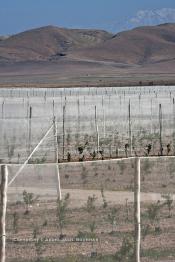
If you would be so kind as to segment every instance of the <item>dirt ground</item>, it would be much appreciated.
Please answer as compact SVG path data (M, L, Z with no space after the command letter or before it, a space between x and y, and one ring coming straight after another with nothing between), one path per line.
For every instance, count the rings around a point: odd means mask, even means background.
M98 206L102 205L102 201L101 192L100 190L93 190L73 189L62 189L62 194L63 198L68 192L71 196L71 207L74 208L84 207L87 201L88 197L88 196L92 196L95 195L97 199L96 201L96 205ZM22 187L17 189L14 187L10 187L8 190L8 199L9 201L13 200L17 193L22 196L23 191L26 190L36 195L39 195L39 198L43 200L51 200L56 199L57 195L56 196L57 192L53 189L44 189L32 187L33 188L27 187L28 188ZM122 192L110 191L105 191L106 200L112 205L119 204L125 204L127 198L127 200L131 203L135 202L134 201L134 193L125 191L126 192L120 191ZM160 193L141 193L141 202L148 203L154 202L161 201L164 199ZM173 197L174 201L175 199L175 194Z
M7 221L7 261L27 261L41 257L63 258L62 262L66 256L79 256L90 257L93 251L103 256L109 255L113 255L120 250L124 239L129 238L134 244L133 235L134 229L133 210L134 210L132 198L129 198L127 204L121 196L128 197L132 195L124 192L112 195L114 196L111 202L112 192L104 192L107 203L106 207L103 206L103 202L100 198L99 194L95 195L98 199L94 201L94 208L90 211L87 205L87 198L97 192L91 191L79 191L78 193L73 190L68 193L70 193L70 202L66 214L66 223L63 229L64 241L59 241L60 231L58 222L56 201L37 200L36 203L29 207L29 213L25 213L26 207L22 202L8 204ZM175 209L171 210L171 217L169 214L165 201L162 200L160 209L158 213L158 217L153 223L147 216L151 205L155 206L157 202L148 201L147 203L143 202L141 206L142 220L142 250L144 254L141 260L142 262L151 261L175 261L174 247L175 217ZM38 237L43 241L38 251L36 243L31 241ZM108 216L114 212L114 207L116 211L115 216L115 223L112 225ZM18 218L14 226L14 212ZM149 225L149 231L145 233L145 226ZM44 242L43 239L51 239L51 242ZM117 204L117 196L122 198ZM78 199L82 206L78 206ZM90 240L94 239L93 245ZM80 239L84 239L82 243ZM70 239L74 239L72 242Z
M22 262L35 261L39 258L56 259L50 261L77 261L96 261L105 261L89 258L94 252L103 257L108 256L112 259L116 252L120 252L125 240L131 241L131 248L134 242L133 238L134 232L134 196L133 192L134 188L134 174L135 170L133 161L129 159L123 160L123 164L116 160L109 160L97 162L60 164L60 176L63 200L67 193L70 193L70 198L66 214L66 223L63 228L64 242L59 241L53 242L41 242L39 248L35 242L26 242L26 240L38 238L45 239L59 239L60 232L57 214L57 194L55 166L47 164L35 165L27 165L24 170L15 181L8 189L7 232L7 262L13 262L20 261ZM175 214L174 203L172 200L171 210L169 211L167 202L165 197L170 193L173 201L175 199L174 184L174 162L173 158L165 160L161 159L141 162L141 197L142 255L141 262L166 261L175 261L174 243L175 225ZM38 195L38 199L29 207L29 213L25 214L26 207L23 200L23 190L34 194L34 198ZM19 166L10 165L9 170L9 182L18 169ZM94 198L92 211L88 211L87 205L89 197ZM99 240L96 242L77 242L77 238L88 239L94 238ZM114 216L114 223L111 224L109 216ZM70 256L72 260L65 260ZM115 261L117 260L110 260L106 258L106 261ZM104 198L102 195L102 189L104 193ZM74 258L79 256L84 258ZM14 239L18 239L17 243ZM152 214L152 219L149 214Z

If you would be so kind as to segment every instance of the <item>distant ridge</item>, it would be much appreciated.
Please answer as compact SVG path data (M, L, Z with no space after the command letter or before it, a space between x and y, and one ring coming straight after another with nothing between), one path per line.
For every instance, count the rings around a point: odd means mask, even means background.
M48 61L57 60L61 57L84 60L105 61L112 61L117 63L132 64L136 64L155 63L175 59L175 24L168 23L157 26L148 26L136 28L135 29L123 32L113 35L105 31L99 30L68 29L51 26L44 27L31 30L15 35L1 41L0 42L0 62L39 61Z
M5 40L0 42L0 61L38 61L49 60L55 56L63 56L69 51L75 50L79 48L83 48L92 46L97 45L110 38L111 34L101 30L81 30L60 28L52 26L48 26L46 27L38 28L14 35Z
M34 29L14 35L6 39L3 38L0 42L0 84L9 83L13 86L15 82L18 86L32 85L38 85L47 82L49 87L51 82L55 86L73 86L83 86L96 85L100 86L133 85L143 85L143 83L158 84L175 84L175 24L169 23L156 26L145 26L122 32L115 35L102 30L70 29L61 28L50 26Z
M175 59L175 24L164 24L157 26L148 26L136 28L132 30L119 33L113 36L109 39L103 43L99 44L98 48L84 49L75 53L77 56L87 58L94 58L97 60L113 61L118 63L135 64L140 65L145 64L154 63L171 60Z

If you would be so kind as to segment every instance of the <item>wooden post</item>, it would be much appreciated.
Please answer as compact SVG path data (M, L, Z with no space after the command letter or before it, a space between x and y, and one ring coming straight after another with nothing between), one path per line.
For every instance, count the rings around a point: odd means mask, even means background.
M173 130L174 128L173 135L173 155L175 155L175 99L173 96Z
M4 104L5 102L3 100L2 105L2 120L4 117Z
M46 102L46 96L47 94L45 90L44 96L45 104Z
M129 123L129 144L130 152L130 156L132 156L132 137L131 122L131 108L130 99L129 102L128 109Z
M140 251L141 233L140 216L140 158L136 158L135 161L135 171L134 188L134 213L135 231L135 237L134 246L135 262L140 262Z
M129 215L128 204L128 198L125 199L126 203L126 221L130 220L129 219Z
M102 102L103 116L103 133L104 139L106 136L106 119L105 112L104 103L104 99L102 95Z
M97 120L97 108L95 105L95 125L96 129L97 141L97 155L99 152L99 132Z
M63 154L62 157L64 161L65 149L65 104L63 107Z
M27 101L26 110L27 108L26 113L26 117L28 120L29 116L29 100Z
M29 138L28 145L28 156L30 154L31 148L31 124L32 112L32 108L30 105L29 110L29 136L28 140Z
M32 107L30 105L29 118L30 120L32 117Z
M56 175L57 187L57 195L59 200L63 199L62 198L61 190L60 177L59 169L58 160L58 138L57 125L55 120L55 116L53 119L53 128L54 138L55 154L56 171Z
M78 120L77 131L78 137L78 141L79 143L80 131L80 102L78 97L77 103L78 115Z
M8 178L8 171L7 166L3 165L2 167L1 165L1 202L0 219L0 262L5 262L5 254L6 236L5 226L6 224L6 214L7 200L7 196Z
M163 155L163 151L162 138L162 107L160 103L159 105L159 122L160 134L159 138L160 144L160 155L162 156Z
M119 158L119 148L117 146L116 151L116 158Z
M153 102L151 97L151 142L153 145L152 133L153 135Z
M52 105L52 109L53 119L55 115L55 103L53 99Z

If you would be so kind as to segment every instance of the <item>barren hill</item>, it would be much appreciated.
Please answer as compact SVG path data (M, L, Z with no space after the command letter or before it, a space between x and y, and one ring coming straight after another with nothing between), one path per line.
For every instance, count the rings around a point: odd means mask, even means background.
M98 30L85 30L67 29L50 26L46 26L48 27L44 27L31 30L12 36L5 40L0 42L0 60L7 61L29 61L48 60L55 56L64 56L67 51L76 49L89 46L88 47L96 45L110 38L111 34L104 31Z
M139 64L139 65L158 62L162 62L175 59L175 24L164 24L159 26L142 27L131 30L125 32L119 33L103 43L99 44L98 48L96 47L81 50L74 52L75 56L86 59L91 59L109 61L113 61L118 63L135 64Z
M31 30L12 36L0 42L0 61L42 61L44 60L49 61L57 59L61 57L66 56L71 59L104 61L110 61L127 64L139 64L152 63L171 60L175 59L175 24L162 24L164 25L156 26L142 27L113 35L104 31L98 30L85 30L67 29L50 26Z
M2 38L0 42L0 84L7 83L22 83L21 85L37 83L46 83L48 84L53 83L54 86L63 85L73 86L102 85L122 85L146 83L169 84L175 84L175 24L161 24L163 25L136 28L132 30L119 33L114 35L102 30L67 29L50 26L30 30L10 37L6 39Z

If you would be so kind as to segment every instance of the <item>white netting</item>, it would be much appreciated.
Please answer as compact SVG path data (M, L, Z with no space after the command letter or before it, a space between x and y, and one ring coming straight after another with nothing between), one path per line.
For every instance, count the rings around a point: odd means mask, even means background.
M45 89L0 89L0 163L13 163L8 165L10 185L8 189L7 228L7 261L11 262L22 261L57 261L68 262L69 258L79 262L89 261L88 256L97 256L90 261L120 261L119 256L123 256L124 262L128 255L128 250L122 255L128 243L133 253L134 219L134 189L135 159L110 159L130 156L161 155L173 155L175 146L174 132L175 122L175 106L174 99L175 87L144 87L142 88L123 88ZM142 231L141 256L141 261L166 261L174 259L174 220L175 214L173 209L175 176L174 162L175 158L141 158L141 227ZM49 132L23 169L18 173L21 167L20 163L24 163L32 151L45 135L53 123L54 115L56 120L57 136L52 127ZM57 202L59 184L58 177L58 166L53 163L58 160L61 185L62 202ZM61 219L58 215L59 205L66 204L66 212ZM90 242L84 243L76 242L75 239L99 239L94 243ZM50 242L44 240L56 238L60 241ZM62 218L67 222L60 226L59 222ZM131 116L129 120L129 102L131 106ZM33 240L42 238L39 243ZM69 241L60 242L62 238ZM160 112L160 103L162 110L162 116ZM59 151L56 157L55 151ZM33 241L24 240L29 239Z
M96 123L98 126L100 148L104 150L104 155L109 158L118 155L122 157L126 155L125 149L125 145L132 141L133 152L139 155L143 155L147 153L146 146L152 144L151 155L156 155L160 154L159 135L160 137L159 118L159 106L161 103L162 109L162 143L165 155L167 152L167 145L170 144L171 149L169 154L173 154L174 150L174 135L175 117L174 119L175 106L174 99L175 91L175 87L144 87L140 88L97 88L71 89L14 89L0 89L0 102L1 106L0 111L0 148L1 146L0 157L1 161L11 161L17 163L22 163L24 158L36 144L51 124L55 115L58 127L59 160L67 159L67 154L71 153L72 158L78 160L78 145L84 145L88 142L86 158L88 159L93 151L97 149L97 144ZM53 160L53 154L44 155L44 151L52 151L53 143L53 138L51 134L49 141L43 147L43 151L38 152L34 160L39 161L43 159L48 162ZM129 100L131 105L131 137L129 137L129 111L128 113ZM97 120L95 124L95 105L97 110ZM65 153L63 157L63 144L65 148ZM65 113L62 112L65 105ZM64 133L63 130L63 121L64 123Z
M72 256L85 254L84 255L89 256L92 252L103 253L105 257L109 253L113 254L120 249L122 240L124 236L133 236L133 202L134 198L133 191L134 187L133 183L134 167L134 161L129 159L124 161L105 161L82 163L77 163L59 164L62 196L63 201L68 193L70 197L65 220L67 220L66 224L63 228L62 234L66 242L64 244L59 242L60 235L60 231L57 214L57 182L58 184L56 164L26 165L22 172L18 176L8 189L7 239L7 261L11 261L12 258L24 261L27 259L37 259L37 248L34 242L35 237L45 239L53 240L57 238L57 242L47 243L44 242L42 256L57 258L64 257L68 254ZM13 178L20 166L18 165L9 165L9 181ZM27 206L25 202L25 194L32 194L33 201ZM77 242L79 239L83 239L84 243ZM75 240L70 244L69 239ZM32 239L31 241L26 243L27 239ZM92 247L92 238L95 242ZM14 242L15 237L18 241Z

